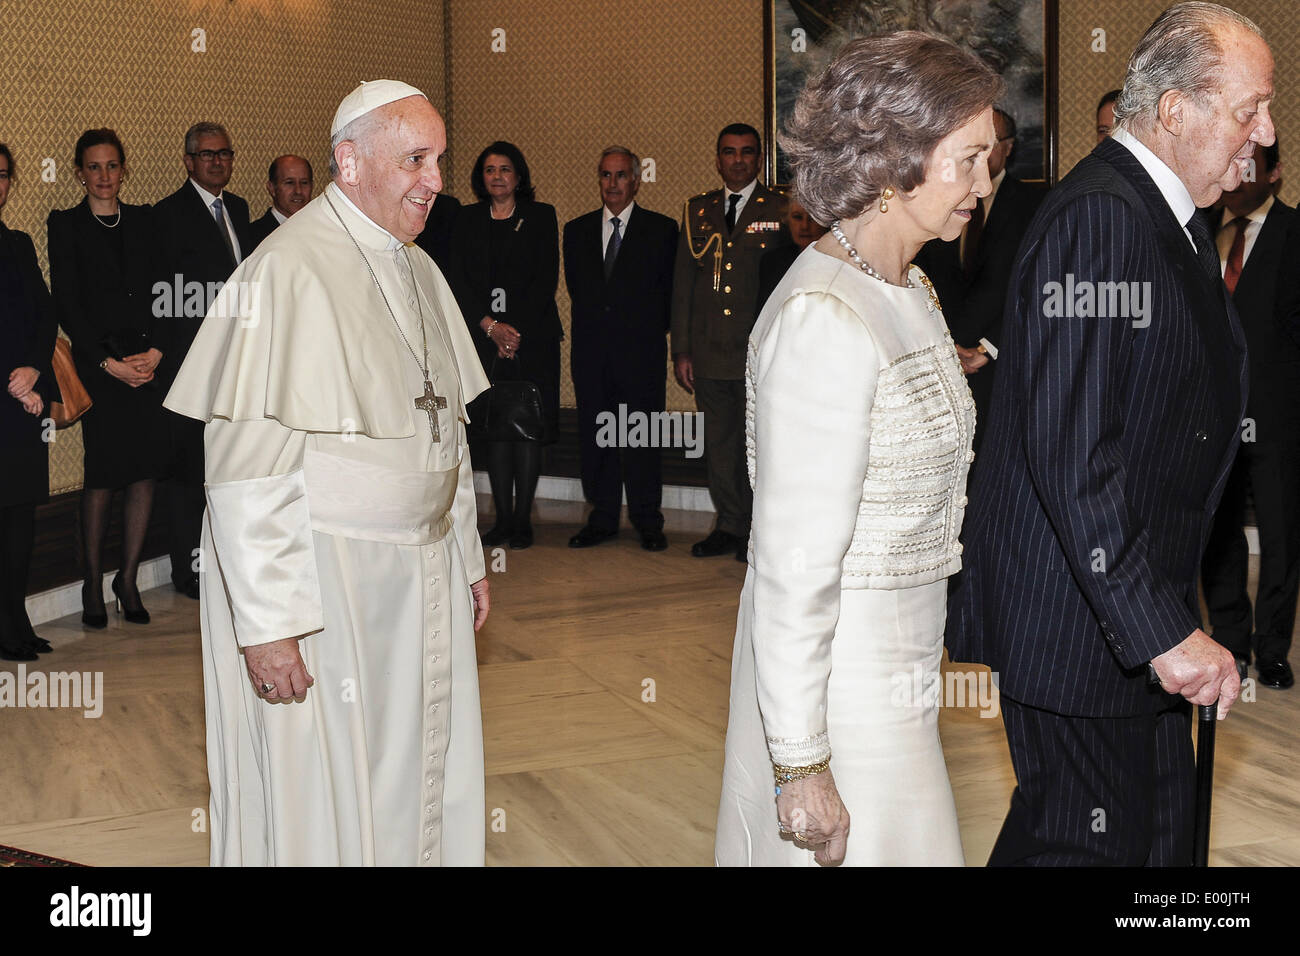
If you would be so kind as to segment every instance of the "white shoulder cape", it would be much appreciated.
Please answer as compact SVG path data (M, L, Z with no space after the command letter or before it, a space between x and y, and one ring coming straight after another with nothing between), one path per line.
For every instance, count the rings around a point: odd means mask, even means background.
M378 439L403 438L414 435L413 398L394 393L393 384L403 382L401 362L410 358L392 347L389 334L392 321L353 243L334 216L323 193L279 227L234 271L211 307L163 404L172 411L206 422L218 417L234 422L271 418L294 430L335 433L354 432ZM408 251L418 287L433 303L452 349L462 393L457 399L462 419L469 420L463 406L489 387L460 311L442 274L424 251L412 246ZM366 224L336 199L334 205L355 233ZM371 261L382 254L362 243Z

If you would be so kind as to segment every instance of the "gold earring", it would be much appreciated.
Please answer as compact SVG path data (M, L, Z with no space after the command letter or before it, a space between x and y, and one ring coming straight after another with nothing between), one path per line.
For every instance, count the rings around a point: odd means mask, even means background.
M880 213L887 213L888 209L887 200L894 198L894 192L891 187L886 187L883 192L879 204Z

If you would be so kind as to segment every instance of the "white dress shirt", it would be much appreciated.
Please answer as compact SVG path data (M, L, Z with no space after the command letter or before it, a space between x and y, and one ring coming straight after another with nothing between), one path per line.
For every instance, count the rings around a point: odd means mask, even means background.
M1245 228L1245 235L1242 262L1243 268L1261 231L1262 225L1274 202L1274 196L1270 193L1264 202L1246 216L1248 222ZM1237 217L1224 207L1216 235L1216 243L1220 260L1221 274L1226 272L1227 262L1236 230L1225 228Z
M271 209L272 214L278 224L282 224L286 221L288 217L282 213L273 205Z
M746 205L757 186L757 179L754 179L746 186L738 192L734 192L724 186L724 208L723 206L724 219L731 202L730 197L734 195L742 197L736 206L735 215L735 220L738 222Z
M222 213L225 227L229 236L237 264L242 260L242 251L226 206L224 198L224 192L216 194L212 193L191 178L189 182L193 185L211 216L213 203L219 199L222 201Z
M1176 219L1180 223L1189 242L1195 251L1195 241L1186 226L1196 211L1195 203L1183 182L1164 162L1127 130L1119 129L1112 133L1111 139L1127 148L1135 157L1155 183Z
M612 220L616 218L620 220L620 242L626 238L627 230L632 211L636 204L634 200L617 215L611 212L607 206L602 207L602 216L600 254L603 262L610 239L613 234Z

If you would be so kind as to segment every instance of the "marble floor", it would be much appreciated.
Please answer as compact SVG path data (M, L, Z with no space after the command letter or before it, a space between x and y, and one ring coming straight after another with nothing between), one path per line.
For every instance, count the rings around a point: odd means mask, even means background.
M721 768L732 642L743 565L728 558L692 559L687 548L710 527L709 514L668 513L668 552L644 553L630 532L593 550L573 551L565 545L583 516L580 504L541 501L533 549L492 552L492 617L478 637L487 780L489 865L710 865ZM111 613L107 631L85 631L77 614L37 628L55 647L38 668L102 675L102 694L92 691L79 709L4 708L0 717L0 842L94 865L204 865L207 860L207 789L197 605L167 587L143 595L155 621L147 627L130 626ZM1280 693L1262 687L1219 728L1212 865L1300 864L1300 689ZM999 717L982 717L979 706L947 706L939 721L968 863L982 865L996 837L1014 781ZM0 661L0 670L17 672L20 665Z

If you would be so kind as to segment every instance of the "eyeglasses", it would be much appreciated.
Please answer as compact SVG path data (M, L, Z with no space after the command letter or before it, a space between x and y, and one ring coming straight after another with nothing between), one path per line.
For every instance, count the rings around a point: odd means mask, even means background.
M228 162L232 161L235 154L233 149L228 148L219 150L200 150L196 152L187 153L192 157L196 157L206 163L210 163L219 158L222 162Z

